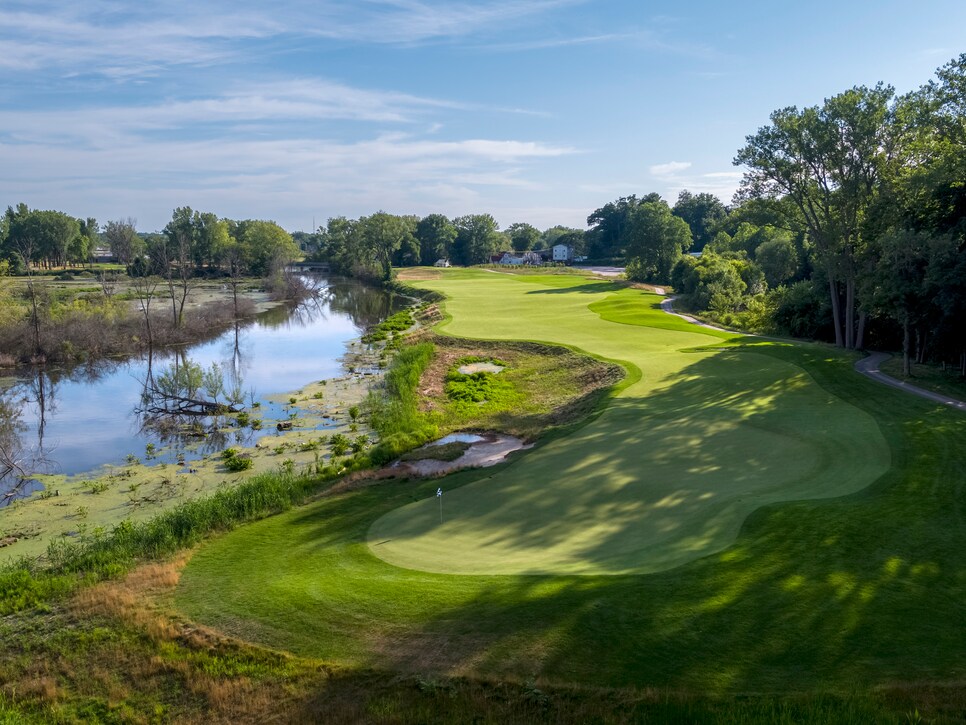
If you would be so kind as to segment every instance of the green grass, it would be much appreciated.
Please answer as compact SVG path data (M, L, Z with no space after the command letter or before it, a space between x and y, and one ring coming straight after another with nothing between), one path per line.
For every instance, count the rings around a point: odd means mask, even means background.
M464 472L439 481L392 482L339 495L236 530L201 547L184 572L173 603L190 618L251 641L352 666L608 686L630 685L708 694L788 692L806 694L863 692L904 682L956 687L966 669L966 643L958 623L966 621L965 417L857 376L852 356L819 346L731 342L729 347L696 330L639 328L600 319L638 314L625 304L632 293L569 280L461 271L424 284L450 295L448 332L470 336L557 339L610 359L626 360L633 374L605 413L567 436L558 437L500 469ZM549 550L533 569L636 573L456 575L394 566L374 555L385 541L369 535L395 516L411 527L442 484L445 515L455 517L481 497L494 503L482 520L459 519L505 552ZM486 555L483 547L452 526L434 565ZM591 543L575 548L552 523L563 513L572 536L582 537L582 523L596 528ZM752 486L752 479L779 480L786 491ZM589 480L592 491L575 494L570 478ZM414 527L410 546L439 529ZM641 542L662 526L669 539ZM597 451L589 463L576 457L579 449ZM674 488L671 473L688 475ZM722 505L705 505L707 492Z
M626 362L645 373L625 389L603 415L571 436L552 441L513 466L447 496L445 524L440 525L435 499L414 503L377 520L369 535L381 544L373 552L395 565L445 573L476 574L558 573L605 574L660 571L720 550L732 543L748 514L768 503L840 495L860 490L886 472L889 451L870 416L821 389L797 366L753 352L757 346L697 353L682 351L711 341L698 328L656 309L661 298L628 288L614 294L609 283L586 283L557 295L560 286L528 288L496 279L473 285L434 283L433 288L451 296L449 332L491 337L514 335L515 329L502 323L499 307L518 308L530 332L545 341L575 344L583 350ZM549 292L546 300L534 305L534 295ZM587 296L606 295L587 307ZM560 305L580 304L561 315ZM714 338L733 336L709 330Z

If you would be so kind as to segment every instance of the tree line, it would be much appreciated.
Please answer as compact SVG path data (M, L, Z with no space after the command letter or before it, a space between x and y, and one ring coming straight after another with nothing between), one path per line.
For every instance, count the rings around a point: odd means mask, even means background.
M432 265L441 259L457 265L487 264L496 253L512 250L522 252L535 249L547 249L562 242L582 250L584 235L582 230L557 225L542 231L527 223L515 223L502 230L491 214L470 214L451 219L442 214L434 213L421 218L414 215L395 215L380 211L371 215L352 220L342 216L331 218L313 234L296 233L295 238L313 260L328 262L338 271L349 274L390 279L392 268L420 265Z
M196 274L230 272L234 266L247 276L264 277L278 264L286 264L299 256L300 250L290 234L273 221L223 219L212 213L196 211L187 206L174 209L171 220L160 233L138 234L136 220L131 218L108 221L102 228L94 218L78 219L59 211L31 209L23 203L7 208L0 223L0 254L6 272L24 274L30 268L48 269L90 265L98 248L109 249L114 259L135 274L154 273L163 275L166 268L179 263Z
M906 373L912 360L955 362L966 372L966 54L939 68L935 77L913 92L898 96L891 85L857 86L826 99L820 106L780 108L770 115L770 123L749 136L733 162L744 169L740 188L729 208L711 195L683 192L672 208L658 194L624 197L599 208L588 217L587 245L593 255L623 256L630 278L672 285L684 305L736 327L827 340L848 349L878 346L903 349Z

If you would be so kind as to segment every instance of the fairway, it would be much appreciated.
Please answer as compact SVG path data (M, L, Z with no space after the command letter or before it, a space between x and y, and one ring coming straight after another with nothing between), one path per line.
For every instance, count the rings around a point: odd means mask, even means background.
M862 489L887 471L889 450L871 417L820 388L798 366L754 352L753 343L698 352L692 348L711 345L723 334L702 330L658 311L660 296L569 276L520 276L464 272L420 284L448 295L449 334L496 339L528 339L572 345L596 355L619 361L642 374L623 389L602 415L570 435L553 440L481 480L449 492L443 480L442 521L436 496L401 507L374 522L368 535L372 553L397 566L434 572L468 574L608 574L657 572L718 551L732 544L748 514L767 503L838 496Z

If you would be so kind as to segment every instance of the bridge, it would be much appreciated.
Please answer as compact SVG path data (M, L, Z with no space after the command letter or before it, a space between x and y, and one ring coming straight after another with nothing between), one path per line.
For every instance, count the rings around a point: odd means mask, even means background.
M300 271L310 271L326 273L330 273L330 264L325 262L314 262L302 261L300 262L293 262L288 265L289 268Z

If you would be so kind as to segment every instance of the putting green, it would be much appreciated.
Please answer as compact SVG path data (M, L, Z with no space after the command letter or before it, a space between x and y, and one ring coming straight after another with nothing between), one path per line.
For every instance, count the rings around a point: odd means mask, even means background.
M367 540L372 553L395 566L431 572L469 574L599 574L646 573L668 569L726 548L735 540L748 514L769 503L844 495L864 488L889 469L890 452L873 418L822 389L798 366L754 352L756 342L715 346L715 339L733 336L698 328L661 312L657 296L607 283L568 276L516 276L460 270L417 284L447 294L448 333L472 338L523 339L565 344L627 364L632 380L599 417L568 436L557 438L470 485L443 493L443 522L436 496L394 510L372 524Z

